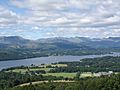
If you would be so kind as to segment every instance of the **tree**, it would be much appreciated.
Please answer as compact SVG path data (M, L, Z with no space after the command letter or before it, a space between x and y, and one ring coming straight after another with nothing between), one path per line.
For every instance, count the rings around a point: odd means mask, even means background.
M80 78L80 74L82 73L78 72L77 72L75 77L74 78L77 82Z

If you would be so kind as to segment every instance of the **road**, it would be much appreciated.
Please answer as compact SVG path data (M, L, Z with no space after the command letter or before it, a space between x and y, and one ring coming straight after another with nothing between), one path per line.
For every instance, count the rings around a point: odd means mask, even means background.
M45 83L48 83L50 81L35 81L37 82L32 82L33 86L35 84ZM66 82L64 83L70 82L74 82L76 81L72 81L66 80L68 81L64 80L56 80L51 82ZM31 84L29 83L26 83L18 85L19 86L26 86Z

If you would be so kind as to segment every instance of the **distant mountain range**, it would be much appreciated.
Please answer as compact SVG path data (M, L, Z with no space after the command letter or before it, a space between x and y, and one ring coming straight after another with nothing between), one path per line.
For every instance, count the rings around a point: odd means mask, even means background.
M35 40L24 39L24 38L17 36L11 36L7 37L0 37L0 48L31 48L29 49L36 48L40 48L44 46L40 46L45 44L46 47L48 45L49 47L60 48L77 48L82 47L97 48L119 48L120 46L120 37L112 37L100 39L98 38L92 38L94 39L83 37L76 37L66 38L62 37L50 38L46 38Z
M103 39L98 38L94 38L78 37L65 38L65 37L47 38L42 38L37 40L33 40L25 39L21 37L17 36L11 36L7 37L3 36L5 37L0 37L0 60L17 59L33 57L45 56L54 55L79 55L98 54L109 53L115 51L120 51L120 37L116 37L102 38Z

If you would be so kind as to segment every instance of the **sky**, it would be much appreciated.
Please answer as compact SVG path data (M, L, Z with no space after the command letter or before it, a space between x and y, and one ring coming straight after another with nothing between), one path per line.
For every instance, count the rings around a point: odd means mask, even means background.
M115 37L119 37L120 35L120 0L0 0L0 36L19 36L30 39L48 38L57 37L83 37L98 38Z

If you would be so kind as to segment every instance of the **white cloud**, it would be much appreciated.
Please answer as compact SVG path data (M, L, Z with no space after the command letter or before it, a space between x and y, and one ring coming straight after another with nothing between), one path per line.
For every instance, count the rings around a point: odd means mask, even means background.
M3 7L4 6L0 6L0 27L3 28L11 26L18 23L19 19L19 16L14 12L8 9Z
M38 30L40 28L36 26L31 29L35 30Z
M5 26L12 25L17 25L15 24L30 26L34 27L31 29L39 30L43 30L39 28L54 28L52 32L46 32L47 35L51 36L67 35L75 36L75 35L95 37L103 37L107 35L117 35L114 33L118 33L113 29L120 29L120 1L118 0L21 0L10 0L12 5L16 6L16 8L22 9L26 10L26 14L22 15L18 15L17 12L14 12L9 9L1 7L0 8L0 29L1 27L4 28Z

